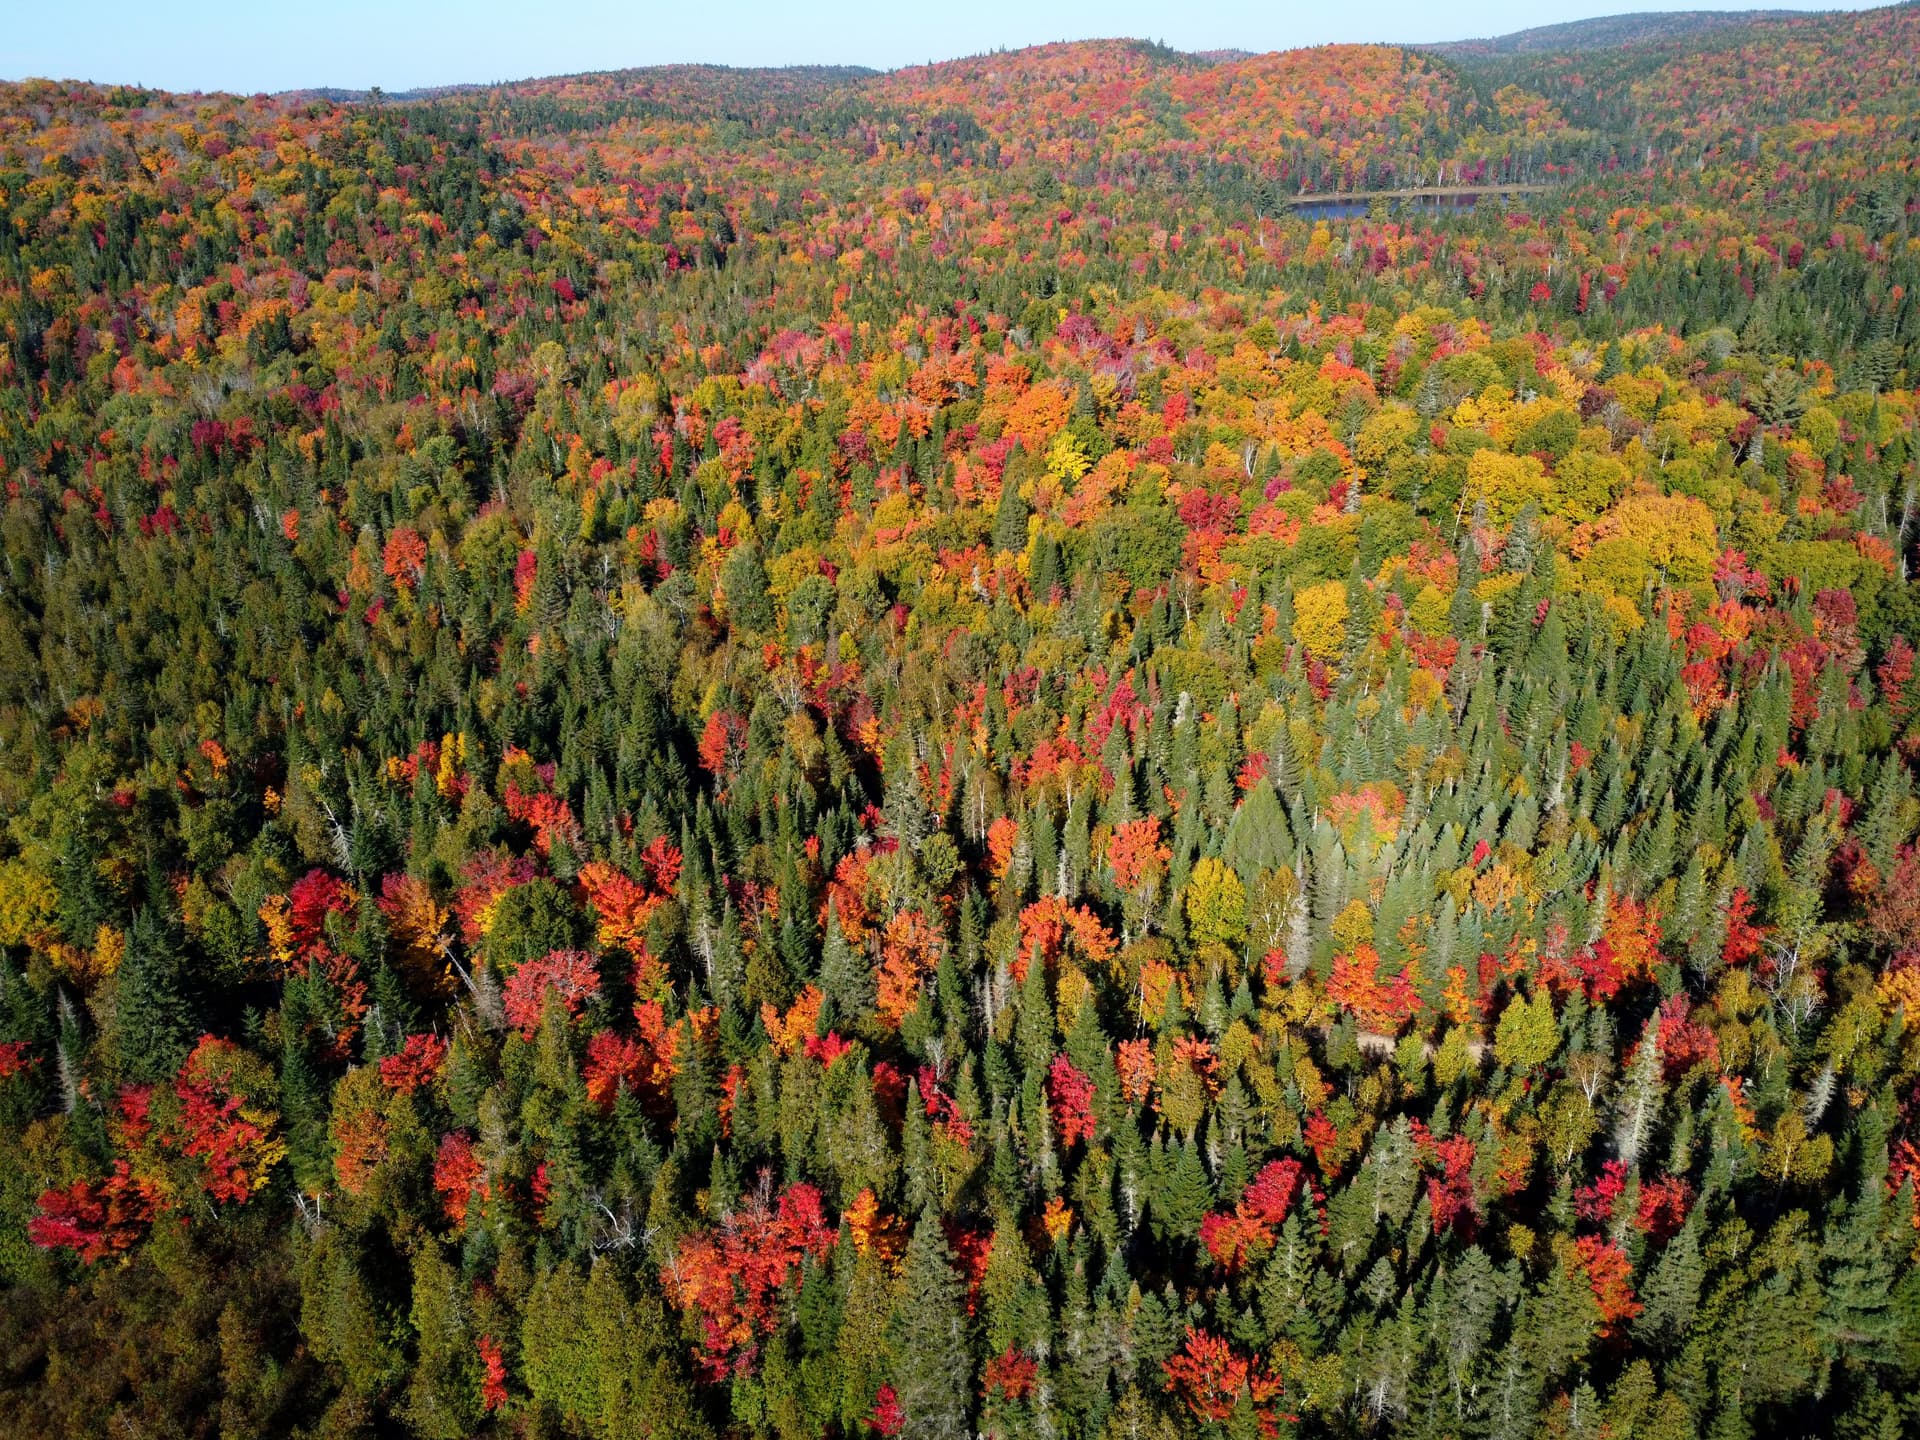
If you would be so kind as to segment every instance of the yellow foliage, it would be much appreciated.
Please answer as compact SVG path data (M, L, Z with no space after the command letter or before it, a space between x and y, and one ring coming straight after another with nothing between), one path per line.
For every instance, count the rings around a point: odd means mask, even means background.
M1549 491L1549 481L1542 462L1534 455L1509 455L1490 449L1480 449L1469 458L1466 496L1470 502L1485 504L1488 520L1504 527L1530 503L1544 505Z
M1451 597L1436 585L1430 583L1415 598L1407 613L1409 621L1415 629L1425 635L1440 636L1449 632Z
M94 978L104 978L115 973L124 958L126 950L126 939L124 934L113 927L103 923L97 929L91 967Z
M1575 449L1562 459L1550 484L1544 507L1550 513L1578 521L1590 521L1602 514L1627 479L1625 467L1616 459L1584 449Z
M1082 442L1071 431L1063 430L1054 435L1045 461L1047 473L1068 484L1078 480L1091 466Z
M1713 513L1705 503L1687 496L1640 493L1629 495L1590 528L1594 542L1617 538L1629 540L1670 581L1682 584L1701 584L1711 578L1718 551L1718 537Z
M1294 617L1292 631L1294 637L1313 657L1324 660L1337 656L1345 645L1348 604L1345 584L1338 581L1328 581L1297 592L1294 597Z
M1406 445L1419 430L1419 417L1412 409L1397 405L1388 405L1379 410L1362 424L1355 439L1353 452L1356 459L1366 465L1375 466Z
M1245 934L1245 891L1237 875L1219 859L1207 856L1195 864L1186 889L1185 905L1190 937L1197 946L1212 943L1237 944Z
M1371 943L1374 928L1372 915L1365 903L1357 898L1351 901L1333 921L1332 933L1337 951L1350 952L1365 944Z
M38 937L52 926L58 903L57 892L51 880L18 859L0 865L0 946L23 946L39 943Z

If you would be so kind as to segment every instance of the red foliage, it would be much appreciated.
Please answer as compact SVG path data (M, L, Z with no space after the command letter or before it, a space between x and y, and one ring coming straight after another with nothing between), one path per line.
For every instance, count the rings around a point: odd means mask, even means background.
M804 1183L789 1187L772 1206L763 1192L750 1198L715 1231L685 1237L660 1274L669 1299L698 1320L703 1337L694 1354L702 1378L718 1383L732 1375L752 1373L760 1341L772 1332L778 1320L780 1298L789 1279L805 1258L823 1259L833 1246L837 1231L825 1222L818 1190Z
M1160 839L1160 819L1150 815L1142 818L1124 822L1115 827L1108 849L1108 859L1116 885L1121 891L1130 893L1163 873L1171 858L1171 849Z
M1580 1267L1583 1271L1600 1310L1601 1323L1597 1338L1612 1339L1619 1335L1623 1324L1641 1313L1643 1307L1635 1298L1631 1286L1632 1262L1623 1250L1598 1235L1581 1236L1575 1243Z
M1083 959L1096 967L1105 964L1118 948L1114 938L1086 905L1070 906L1057 895L1047 895L1023 908L1020 915L1020 944L1011 970L1017 982L1024 981L1029 963L1036 953L1049 968L1071 941Z
M1656 961L1662 939L1662 930L1657 916L1649 906L1628 896L1620 895L1612 898L1602 937L1594 947L1597 957L1615 978L1614 988L1648 978ZM1589 997L1596 999L1610 998L1610 993Z
M463 1131L454 1131L443 1137L435 1161L433 1183L448 1219L457 1226L465 1224L472 1198L477 1192L484 1203L490 1192L483 1178L483 1164L474 1149L472 1136Z
M1273 1243L1273 1231L1284 1222L1299 1188L1303 1170L1299 1160L1290 1157L1268 1163L1247 1187L1233 1213L1212 1213L1202 1219L1201 1240L1216 1263L1231 1272L1264 1253Z
M942 1221L943 1233L951 1253L953 1266L967 1286L966 1306L968 1315L976 1313L987 1268L991 1257L993 1236L991 1230L971 1228L949 1218Z
M1003 879L1008 872L1019 836L1019 827L1016 821L1004 815L995 818L988 827L987 842L990 872L996 880Z
M1424 1006L1413 986L1410 965L1383 982L1376 975L1380 958L1372 946L1360 945L1349 955L1336 956L1327 989L1328 999L1354 1015L1367 1030L1390 1035L1396 1033Z
M1256 1405L1264 1405L1282 1393L1281 1379L1266 1372L1257 1359L1252 1362L1234 1353L1228 1343L1203 1329L1189 1328L1181 1351L1163 1363L1167 1389L1176 1393L1197 1419L1222 1422L1230 1417L1244 1388Z
M1053 1117L1063 1149L1069 1149L1082 1140L1091 1138L1095 1129L1095 1116L1092 1103L1095 1088L1091 1079L1079 1071L1064 1054L1054 1057L1047 1082Z
M598 943L603 947L634 952L644 947L647 924L661 900L647 886L631 878L604 861L594 861L582 867L577 878L585 898L596 912Z
M388 578L399 588L410 592L421 578L427 556L427 546L418 531L409 526L397 527L386 543L383 553L383 569Z
M599 994L597 963L593 956L580 950L554 951L539 959L525 962L507 979L502 1002L507 1020L519 1030L523 1038L531 1039L538 1029L548 994L553 994L570 1019L577 1016L584 1005Z
M926 1116L934 1122L936 1134L942 1135L962 1147L971 1146L974 1136L972 1125L960 1109L956 1101L941 1088L937 1074L929 1066L922 1066L917 1077Z
M1694 1199L1693 1189L1684 1178L1670 1176L1643 1186L1634 1223L1639 1230L1658 1241L1670 1239L1684 1225Z
M389 1087L401 1093L410 1093L436 1080L448 1054L447 1041L426 1032L408 1036L399 1052L382 1058L379 1063L381 1079Z
M324 943L318 943L307 951L303 962L296 966L296 973L306 975L317 971L326 981L335 1014L331 1023L322 1030L324 1042L319 1048L323 1056L336 1062L349 1060L361 1021L369 1009L368 988L353 957L334 950Z
M1336 1125L1322 1112L1317 1112L1308 1118L1304 1128L1305 1143L1313 1153L1322 1176L1336 1175L1339 1169L1338 1152L1340 1141Z
M1302 1167L1296 1159L1287 1157L1267 1164L1248 1186L1242 1197L1240 1210L1256 1217L1265 1225L1276 1228L1283 1223L1297 1194L1302 1175Z
M536 552L530 549L523 549L517 555L513 582L516 596L516 609L523 612L529 607L537 580L538 564Z
M530 858L511 856L488 850L473 855L464 866L463 884L454 901L453 908L460 921L462 937L468 946L477 945L484 937L487 920L493 905L507 890L533 880L539 873L537 865Z
M497 1341L489 1334L479 1337L477 1347L483 1368L481 1387L483 1409L489 1412L499 1409L507 1401L506 1372L503 1354Z
M891 1062L882 1060L874 1064L871 1076L871 1086L876 1107L883 1120L893 1129L898 1130L904 1121L907 1080Z
M1875 672L1882 695L1897 724L1903 723L1912 711L1914 697L1908 694L1907 688L1911 682L1915 663L1915 649L1905 637L1897 636L1889 643L1884 659Z
M1611 1219L1616 1201L1625 1188L1626 1168L1619 1160L1605 1162L1600 1176L1591 1184L1576 1189L1574 1202L1576 1216L1581 1220L1596 1224L1603 1224Z
M946 945L940 931L919 909L907 909L893 913L884 926L877 989L877 1009L883 1024L896 1028L918 1001L921 982L935 970Z
M1479 1213L1472 1182L1475 1147L1470 1139L1460 1134L1438 1141L1424 1123L1416 1120L1413 1124L1413 1132L1424 1166L1438 1169L1440 1174L1428 1176L1426 1183L1434 1231L1456 1227L1464 1237L1470 1237L1477 1226Z
M235 1089L234 1062L245 1054L231 1042L204 1035L181 1069L173 1087L180 1106L180 1146L184 1154L200 1160L204 1168L203 1187L216 1201L243 1203L265 1183L265 1172L284 1152L250 1106L249 1096Z
M884 1384L879 1387L873 1407L866 1423L878 1436L889 1437L899 1432L905 1424L905 1413L898 1403L896 1391L892 1385Z
M75 1250L86 1264L130 1249L145 1234L159 1208L160 1192L155 1184L132 1176L127 1161L115 1161L113 1173L98 1181L79 1181L64 1189L50 1189L39 1195L38 1213L27 1222L30 1242L43 1249L64 1248Z
M683 856L678 846L661 837L657 837L641 849L638 859L654 893L660 896L670 896L675 892L683 864Z
M1717 1036L1710 1028L1689 1018L1689 1003L1684 994L1676 994L1661 1005L1659 1013L1659 1047L1664 1076L1670 1082L1702 1064L1717 1068L1719 1057Z
M117 1115L113 1124L113 1136L121 1146L128 1149L138 1148L152 1131L151 1105L155 1085L122 1085L116 1100Z
M28 1045L25 1041L0 1042L0 1082L23 1073L37 1065L38 1059L26 1055Z
M1030 1357L1009 1347L1003 1354L988 1360L984 1371L983 1393L989 1397L998 1396L1011 1400L1024 1398L1034 1390L1038 1374L1036 1362Z
M618 1093L623 1089L635 1095L650 1114L664 1114L672 1109L672 1085L680 1036L665 1024L664 1012L657 1002L642 1002L635 1006L636 1019L640 1022L638 1038L602 1031L589 1040L584 1073L585 1087L589 1100L604 1111L611 1111Z
M1722 952L1723 961L1730 966L1743 964L1762 953L1766 928L1750 923L1754 905L1745 887L1736 887L1730 898L1727 911L1727 933Z
M1865 926L1872 940L1891 954L1896 966L1920 962L1920 847L1908 844L1899 851L1893 871L1868 909Z
M316 867L291 887L288 893L289 909L288 918L294 949L306 950L322 939L325 919L330 914L344 912L352 904L352 893L342 880Z
M580 827L569 803L564 797L541 790L523 791L515 780L509 779L505 784L503 798L504 807L511 818L526 824L533 830L535 847L544 855L550 855L556 837L576 847L581 839Z
M1119 1042L1116 1062L1120 1081L1122 1097L1130 1104L1141 1104L1148 1098L1154 1078L1155 1066L1151 1043L1146 1037Z
M1262 1227L1236 1212L1211 1212L1203 1217L1200 1226L1200 1239L1204 1248L1218 1266L1232 1273L1262 1252L1270 1239Z
M730 770L730 762L744 746L746 731L745 723L737 716L727 711L715 710L706 720L698 746L698 756L701 766L716 777Z
M825 1068L829 1068L852 1048L852 1043L831 1030L826 1036L807 1036L803 1042L806 1053Z

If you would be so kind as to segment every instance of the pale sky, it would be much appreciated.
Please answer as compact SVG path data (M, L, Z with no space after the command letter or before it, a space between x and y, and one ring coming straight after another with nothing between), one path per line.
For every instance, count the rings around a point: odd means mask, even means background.
M535 6L495 0L252 0L95 0L72 8L39 0L0 0L0 78L45 77L142 84L175 90L267 91L326 86L399 90L428 85L505 80L684 61L750 66L831 63L887 68L1051 41L1121 35L1163 41L1182 50L1233 48L1261 51L1338 41L1422 43L1482 36L1634 9L1741 9L1747 5L1688 0L1669 6L1595 0L1380 0L1352 6L1249 0L974 0L945 4L911 0L845 0L835 5L753 0L701 4L699 0L548 0ZM1777 0L1772 8L1827 9L1866 6Z

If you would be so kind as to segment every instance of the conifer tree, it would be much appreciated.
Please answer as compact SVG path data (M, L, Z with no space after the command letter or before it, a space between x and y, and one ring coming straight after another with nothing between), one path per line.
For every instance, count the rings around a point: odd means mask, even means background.
M907 1250L889 1330L892 1383L904 1419L900 1433L912 1440L943 1440L967 1434L972 1370L962 1287L954 1271L951 1252L935 1218L924 1214L915 1226Z

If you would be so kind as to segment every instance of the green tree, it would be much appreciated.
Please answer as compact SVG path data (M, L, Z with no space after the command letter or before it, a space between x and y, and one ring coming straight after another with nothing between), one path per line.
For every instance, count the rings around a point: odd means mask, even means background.
M890 1328L893 1385L905 1420L900 1433L909 1440L939 1440L967 1433L972 1371L963 1291L937 1218L924 1214L915 1226L907 1251Z

